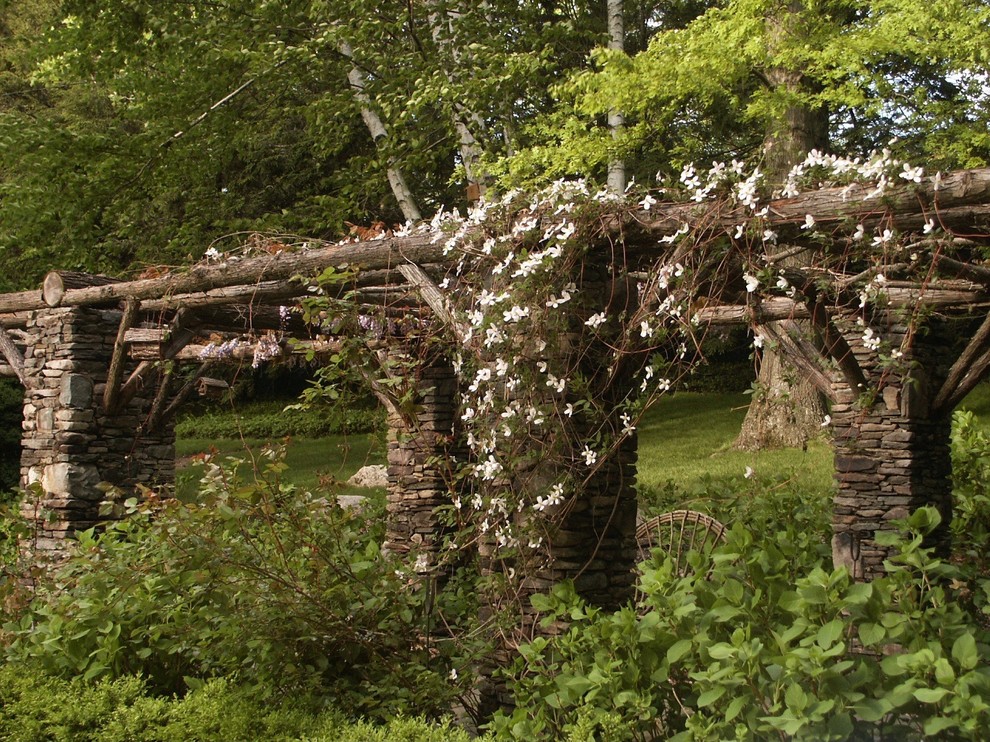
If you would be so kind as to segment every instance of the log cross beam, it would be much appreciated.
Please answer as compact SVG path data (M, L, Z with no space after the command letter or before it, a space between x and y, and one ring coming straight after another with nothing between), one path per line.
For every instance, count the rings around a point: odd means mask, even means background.
M950 411L980 382L990 366L990 312L986 317L963 351L951 367L932 404L932 413L937 414Z
M403 276L418 292L423 301L429 306L434 313L451 332L459 345L463 345L468 330L456 318L452 312L446 299L439 288L419 266L413 263L406 263L398 266L398 270Z
M129 297L125 303L125 307L118 331L109 368L103 399L103 406L105 410L110 411L115 409L120 389L125 363L127 343L126 334L134 322L140 307L140 301Z
M812 324L821 335L822 343L822 352L836 362L853 396L866 388L867 382L866 377L846 339L836 327L824 303L816 300L813 305L809 306Z
M759 331L778 345L789 362L805 373L812 384L833 402L839 402L837 390L827 371L822 365L823 355L821 350L808 341L798 323L792 320L780 320L773 324L759 325Z
M24 387L29 390L34 389L34 379L27 374L24 364L24 360L23 356L8 332L4 328L0 327L0 351Z

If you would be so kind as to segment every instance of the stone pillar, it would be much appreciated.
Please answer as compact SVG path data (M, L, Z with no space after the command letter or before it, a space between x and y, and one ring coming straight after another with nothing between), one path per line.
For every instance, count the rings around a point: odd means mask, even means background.
M65 549L65 539L77 531L90 528L100 521L99 507L109 486L132 492L135 485L170 486L174 483L174 429L170 422L161 423L158 430L137 433L147 415L153 388L137 395L128 405L111 416L103 409L102 400L109 365L122 313L118 310L61 308L34 312L26 328L35 336L35 344L25 351L25 367L35 383L25 396L22 445L21 486L40 492L39 499L27 498L23 507L38 525L33 547L38 552L56 556Z
M450 489L454 467L451 457L464 456L456 438L456 375L450 363L441 357L427 362L411 370L416 376L406 382L413 385L414 405L404 409L388 409L387 465L388 469L387 519L385 549L400 556L415 551L432 563L433 554L440 543L443 531L435 510L451 502ZM402 355L402 350L392 350L394 358Z
M892 521L906 518L919 507L934 505L942 514L942 523L932 536L931 544L945 555L949 547L949 523L952 511L950 441L950 417L931 420L908 417L882 403L869 410L858 410L846 405L833 410L836 493L834 500L833 529L833 555L836 566L844 563L856 578L872 579L884 573L883 561L890 556L889 548L878 545L874 539L878 532L893 529Z
M833 560L836 566L845 565L856 578L870 580L884 573L883 561L892 555L891 550L876 543L877 532L894 530L892 521L904 519L920 507L935 506L943 520L927 542L944 556L949 553L952 510L951 460L950 453L951 410L932 410L932 402L968 333L949 323L932 320L926 332L909 333L908 327L891 324L882 335L887 348L904 352L898 363L881 365L877 351L863 348L862 327L843 331L859 363L876 392L869 398L855 397L846 391L845 397L831 408L832 418L836 490L833 517Z

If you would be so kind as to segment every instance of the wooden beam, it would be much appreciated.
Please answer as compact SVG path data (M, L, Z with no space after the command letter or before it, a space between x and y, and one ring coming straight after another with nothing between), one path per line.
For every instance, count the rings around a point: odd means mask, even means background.
M948 413L978 384L986 370L986 359L990 350L990 312L986 317L951 367L932 404L932 411L936 414Z
M160 277L66 290L60 299L59 306L83 306L116 303L127 297L144 300L266 281L285 281L296 275L313 274L329 266L359 266L364 270L385 270L407 263L452 265L460 256L444 254L443 240L436 241L433 232L425 228L412 235L288 252L209 265L198 264L185 271ZM863 200L872 186L856 185L815 190L794 198L769 201L765 226L782 233L799 233L807 214L811 214L821 230L831 230L837 235L851 231L858 222L872 228L880 224L899 229L913 228L930 218L950 229L956 217L960 225L971 227L990 212L990 167L945 174L937 186L931 177L919 183L889 188L882 199ZM633 209L601 222L602 238L621 236L629 242L637 241L651 252L660 252L656 236L671 233L685 223L692 224L707 234L731 234L738 224L749 223L753 215L744 207L727 208L724 202L705 204L656 204L648 211ZM22 295L0 295L0 313L48 306L35 291L35 302L25 302Z
M821 365L822 355L804 336L799 326L791 320L781 320L775 323L758 326L758 330L769 339L777 344L782 351L787 362L806 374L807 378L813 385L833 402L840 401L839 394L833 381Z
M417 265L409 263L399 266L398 270L417 291L422 299L453 335L459 345L463 345L467 330L456 318L451 310L446 298L425 272Z
M14 373L24 387L29 390L34 389L34 380L27 373L24 364L24 360L23 356L10 335L6 330L0 327L0 351Z
M108 411L114 410L119 392L124 369L126 354L126 349L128 345L127 334L135 320L140 306L140 301L128 297L121 319L108 372L103 398L103 408Z
M822 351L836 362L852 393L856 394L858 390L865 390L867 383L867 379L852 350L844 336L835 326L825 304L816 300L810 308L811 322L821 335L823 343Z
M67 290L96 286L103 286L113 283L119 283L121 280L102 275L68 271L51 271L44 278L42 290L42 297L45 304L52 308L60 306Z
M169 342L161 349L158 361L165 361L173 359L196 335L195 331L182 325L192 316L189 312L180 311L173 322ZM142 386L147 375L153 371L158 363L146 360L140 362L124 384L120 388L114 410L119 410L131 401Z

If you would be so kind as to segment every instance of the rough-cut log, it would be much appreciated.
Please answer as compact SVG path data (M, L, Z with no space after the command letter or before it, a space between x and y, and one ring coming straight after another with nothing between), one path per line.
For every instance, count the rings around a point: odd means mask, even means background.
M432 234L426 232L407 237L396 237L263 256L212 265L197 265L182 273L155 278L65 290L60 306L111 304L128 297L144 300L269 281L283 281L297 274L310 274L332 265L352 264L366 270L383 270L406 263L450 265L458 256L444 255L442 243L434 243ZM944 227L990 224L990 168L951 173L943 177L937 193L930 177L917 185L890 188L881 200L861 201L871 187L857 185L812 191L798 197L770 202L766 224L780 232L797 231L810 213L821 230L850 231L857 222L870 227L882 223L904 229L916 229L930 219ZM621 233L629 240L657 251L657 235L675 231L685 222L714 233L734 231L736 225L752 219L745 208L723 209L713 213L707 204L655 204L650 211L635 210L620 218L605 222L606 232ZM23 293L0 296L0 313L46 306L35 291L33 303Z
M803 372L810 383L834 403L839 399L835 385L821 365L822 355L803 336L802 330L793 321L783 320L758 327L760 331L777 344L785 357L794 367Z
M227 352L222 357L212 354L216 352L216 346L197 344L189 344L173 356L174 361L209 361L213 362L232 361L239 361L253 358L258 344L245 341ZM283 347L283 355L304 355L311 351L317 354L340 351L341 345L339 340L328 339L326 340L299 340Z
M952 365L932 404L932 414L947 414L979 383L987 369L987 364L990 360L990 314L988 314L961 354Z
M24 367L24 360L23 356L6 330L0 327L0 352L7 361L11 369L23 386L27 389L33 389L33 380L27 373Z
M809 319L810 313L803 303L787 298L776 298L748 305L733 304L729 305L708 306L698 309L696 313L701 323L705 324L724 325L742 324L755 325L763 325L773 321L792 319Z
M96 286L101 286L119 282L121 280L101 275L89 274L80 272L58 271L52 271L47 274L43 282L42 295L44 302L50 307L59 307L67 290Z
M920 184L888 188L882 197L864 200L874 189L872 185L853 185L809 191L793 198L770 201L767 224L779 232L790 225L796 234L810 213L819 230L835 229L844 231L862 222L867 227L875 226L882 218L888 227L916 228L932 218L937 226L951 228L954 222L985 219L989 212L985 207L990 201L990 167L951 173L942 177L937 187L932 177L926 177ZM657 204L647 212L634 212L625 220L628 226L636 225L654 236L676 230L684 223L699 225L702 221L713 229L723 230L751 221L752 213L744 207L723 210L716 215L709 215L705 204Z
M195 336L195 331L184 325L190 321L191 313L180 311L173 322L169 342L163 347L156 345L160 353L157 360L164 361L172 360ZM122 407L129 402L143 385L147 375L153 371L158 363L150 361L142 361L132 373L121 387L118 395L117 406Z
M939 272L944 272L957 277L964 278L990 288L990 269L982 266L962 262L944 256L940 256L937 261L936 268Z
M127 333L136 318L140 305L139 301L129 298L126 302L125 309L121 319L108 371L107 379L103 397L103 405L105 410L115 409L116 400L119 392L124 369L126 347L128 342Z
M444 295L419 266L412 264L399 266L399 271L411 285L415 287L424 302L432 309L434 313L451 332L459 344L463 345L466 329L457 320L452 312Z
M819 301L811 307L811 322L821 335L823 343L822 351L836 362L853 394L858 390L866 388L867 379L852 350L845 338L836 327L825 304Z
M411 261L420 264L444 264L449 259L443 255L443 245L432 243L432 235L424 234L410 237L392 238L311 249L228 262L217 265L196 265L184 273L85 288L66 290L60 306L79 306L113 304L129 297L140 299L160 299L168 295L208 291L229 286L242 286L262 281L287 280L298 274L314 274L329 266L349 265L368 270L382 270ZM40 296L33 306L7 307L6 296L0 296L0 313L15 309L44 308Z

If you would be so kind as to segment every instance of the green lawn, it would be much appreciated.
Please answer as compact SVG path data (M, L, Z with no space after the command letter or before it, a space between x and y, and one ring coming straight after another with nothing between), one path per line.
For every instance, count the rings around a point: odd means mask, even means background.
M687 491L695 490L704 479L744 476L748 466L757 474L785 476L813 488L827 487L831 479L831 453L824 432L820 438L810 442L806 451L799 449L786 449L753 453L732 450L731 446L740 429L750 397L743 394L707 394L682 392L662 400L649 411L639 426L639 483L645 489L656 488L670 482Z
M360 468L369 464L381 464L385 462L385 451L382 443L375 436L356 434L345 436L331 436L318 439L296 438L288 440L286 447L286 461L288 468L282 478L300 487L312 490L327 489L344 495L367 494L367 491L341 485ZM245 460L245 465L249 465L266 442L259 439L229 439L209 440L189 438L177 440L176 447L178 460L177 473L177 494L183 498L194 497L202 465L188 461L188 457L217 449L219 458L234 457Z
M639 483L644 492L656 491L672 481L683 493L700 492L710 480L742 477L749 466L757 475L793 480L803 488L827 490L831 484L832 471L831 452L825 431L804 450L790 449L752 453L730 450L743 419L749 400L748 395L681 392L660 401L642 420L639 427ZM316 488L345 480L364 465L384 463L385 451L381 441L371 436L356 434L315 439L297 438L288 442L286 479L301 487ZM250 451L258 449L264 442L257 439L182 439L177 442L177 453L180 458L179 496L193 496L197 477L196 466L183 465L182 459L217 447L222 456L232 455L250 460ZM962 407L974 411L990 430L990 384L982 384L964 402ZM342 494L356 494L360 490L347 490Z

